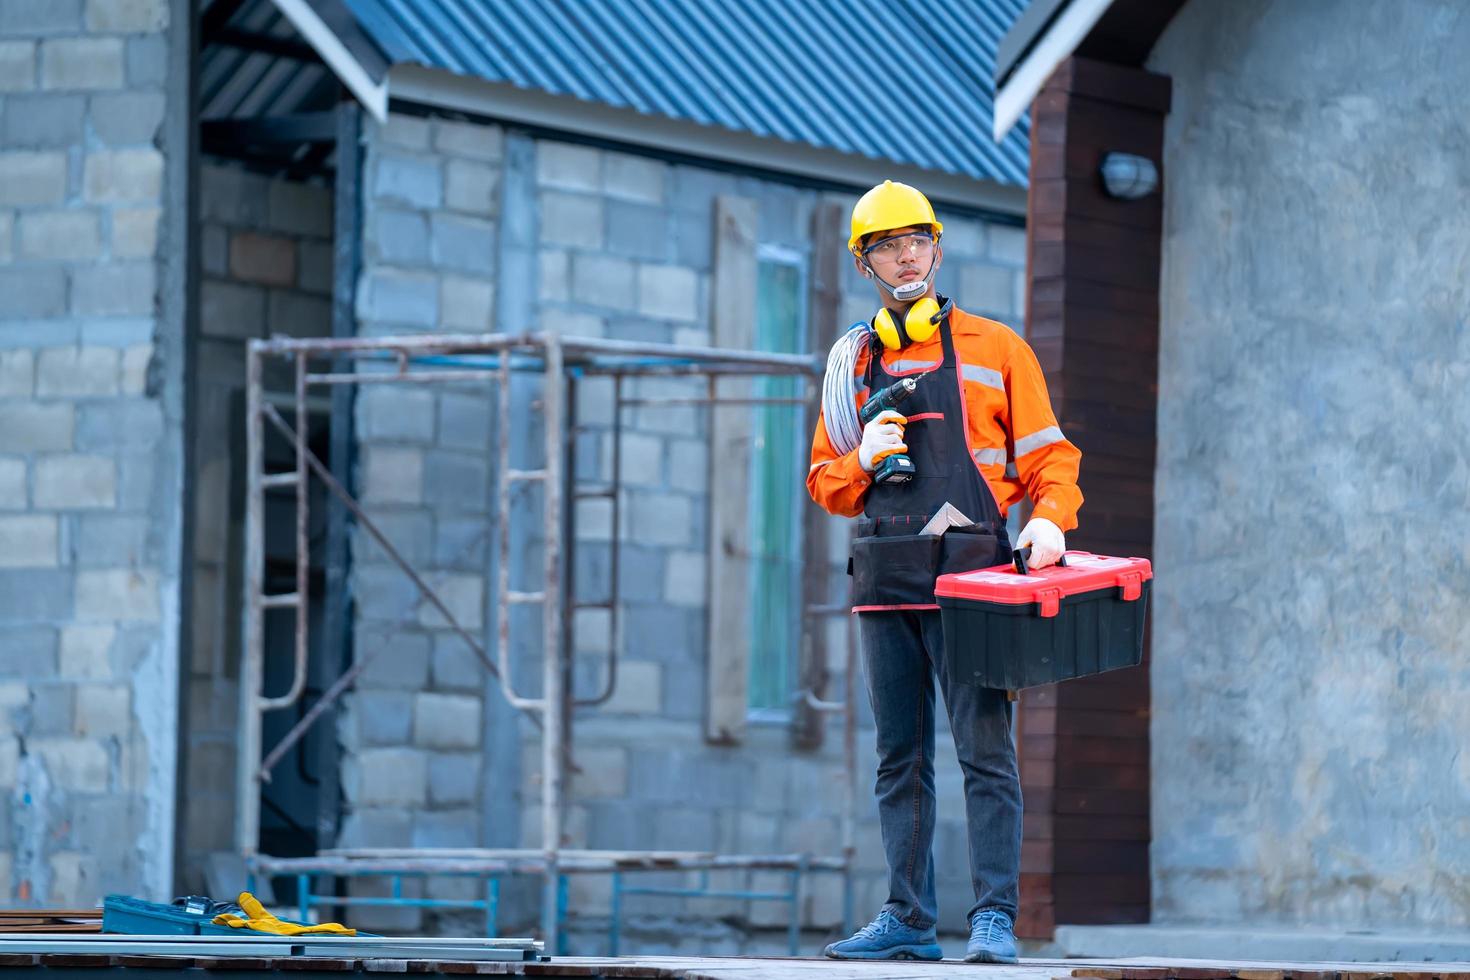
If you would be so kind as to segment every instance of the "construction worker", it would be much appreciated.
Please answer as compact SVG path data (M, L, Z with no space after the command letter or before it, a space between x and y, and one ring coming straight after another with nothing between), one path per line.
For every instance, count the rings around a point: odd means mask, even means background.
M905 376L924 376L898 414L886 411L863 427L860 446L843 454L835 449L823 415L815 431L807 485L812 498L830 514L862 518L853 544L851 569L868 692L875 722L878 760L876 792L889 881L888 899L875 919L851 937L827 946L826 955L841 959L941 958L931 845L936 817L934 746L935 676L939 678L964 778L970 870L975 894L966 961L1016 962L1014 934L1022 833L1022 807L1008 692L950 681L943 669L944 637L933 588L936 575L1011 561L1005 516L1028 493L1035 513L1018 537L1017 547L1031 547L1030 565L1041 568L1058 561L1082 500L1077 484L1080 454L1058 429L1041 370L1027 342L1001 323L963 312L935 290L935 278L943 262L942 227L925 195L908 185L887 181L867 192L853 209L849 245L858 272L873 282L882 306L870 323L871 337L856 359L852 384L857 405ZM874 484L873 473L886 455L905 451L915 466L911 481ZM973 522L935 537L916 533L947 502Z

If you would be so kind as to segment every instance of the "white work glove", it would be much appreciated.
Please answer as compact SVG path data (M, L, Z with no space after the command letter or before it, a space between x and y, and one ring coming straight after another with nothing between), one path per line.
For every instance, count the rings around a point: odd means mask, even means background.
M859 462L864 472L873 473L879 460L874 457L900 452L906 452L907 447L903 440L903 430L900 423L906 422L906 418L899 413L889 410L881 413L864 427L861 443L859 449Z
M1031 568L1039 569L1056 563L1065 551L1065 542L1063 533L1057 525L1046 518L1034 517L1026 525L1018 537L1016 545L1017 550L1027 547L1031 548L1031 556L1027 564Z

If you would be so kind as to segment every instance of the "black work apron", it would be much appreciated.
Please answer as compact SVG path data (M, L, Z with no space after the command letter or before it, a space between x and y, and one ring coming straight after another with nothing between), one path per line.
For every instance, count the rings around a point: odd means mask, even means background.
M933 590L937 575L982 568L1011 561L1011 552L1004 523L993 493L969 449L967 409L962 386L963 368L954 347L948 316L940 324L943 360L937 367L925 363L909 367L900 359L890 373L876 351L870 359L864 378L872 395L907 376L925 375L916 390L898 408L908 418L904 439L917 474L906 484L876 484L869 489L851 555L854 613L915 609L938 609ZM951 527L942 535L922 535L918 532L947 501L974 522L966 527Z

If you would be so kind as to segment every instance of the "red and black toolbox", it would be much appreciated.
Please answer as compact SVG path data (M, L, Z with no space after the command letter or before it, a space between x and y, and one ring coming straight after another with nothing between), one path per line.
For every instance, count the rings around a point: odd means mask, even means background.
M1012 691L1140 664L1142 657L1146 606L1152 577L1151 564L1147 559L1107 557L1073 550L1064 555L1065 564L1027 572L1023 562L939 576L934 590L943 621L946 663L952 681Z

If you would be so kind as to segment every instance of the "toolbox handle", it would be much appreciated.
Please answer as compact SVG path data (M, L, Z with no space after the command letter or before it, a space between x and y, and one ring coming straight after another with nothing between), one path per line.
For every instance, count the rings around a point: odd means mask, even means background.
M1016 549L1013 553L1013 563L1016 572L1021 575L1029 575L1028 561L1032 550L1029 546L1021 549ZM1058 567L1067 567L1066 556L1064 552L1057 561Z

